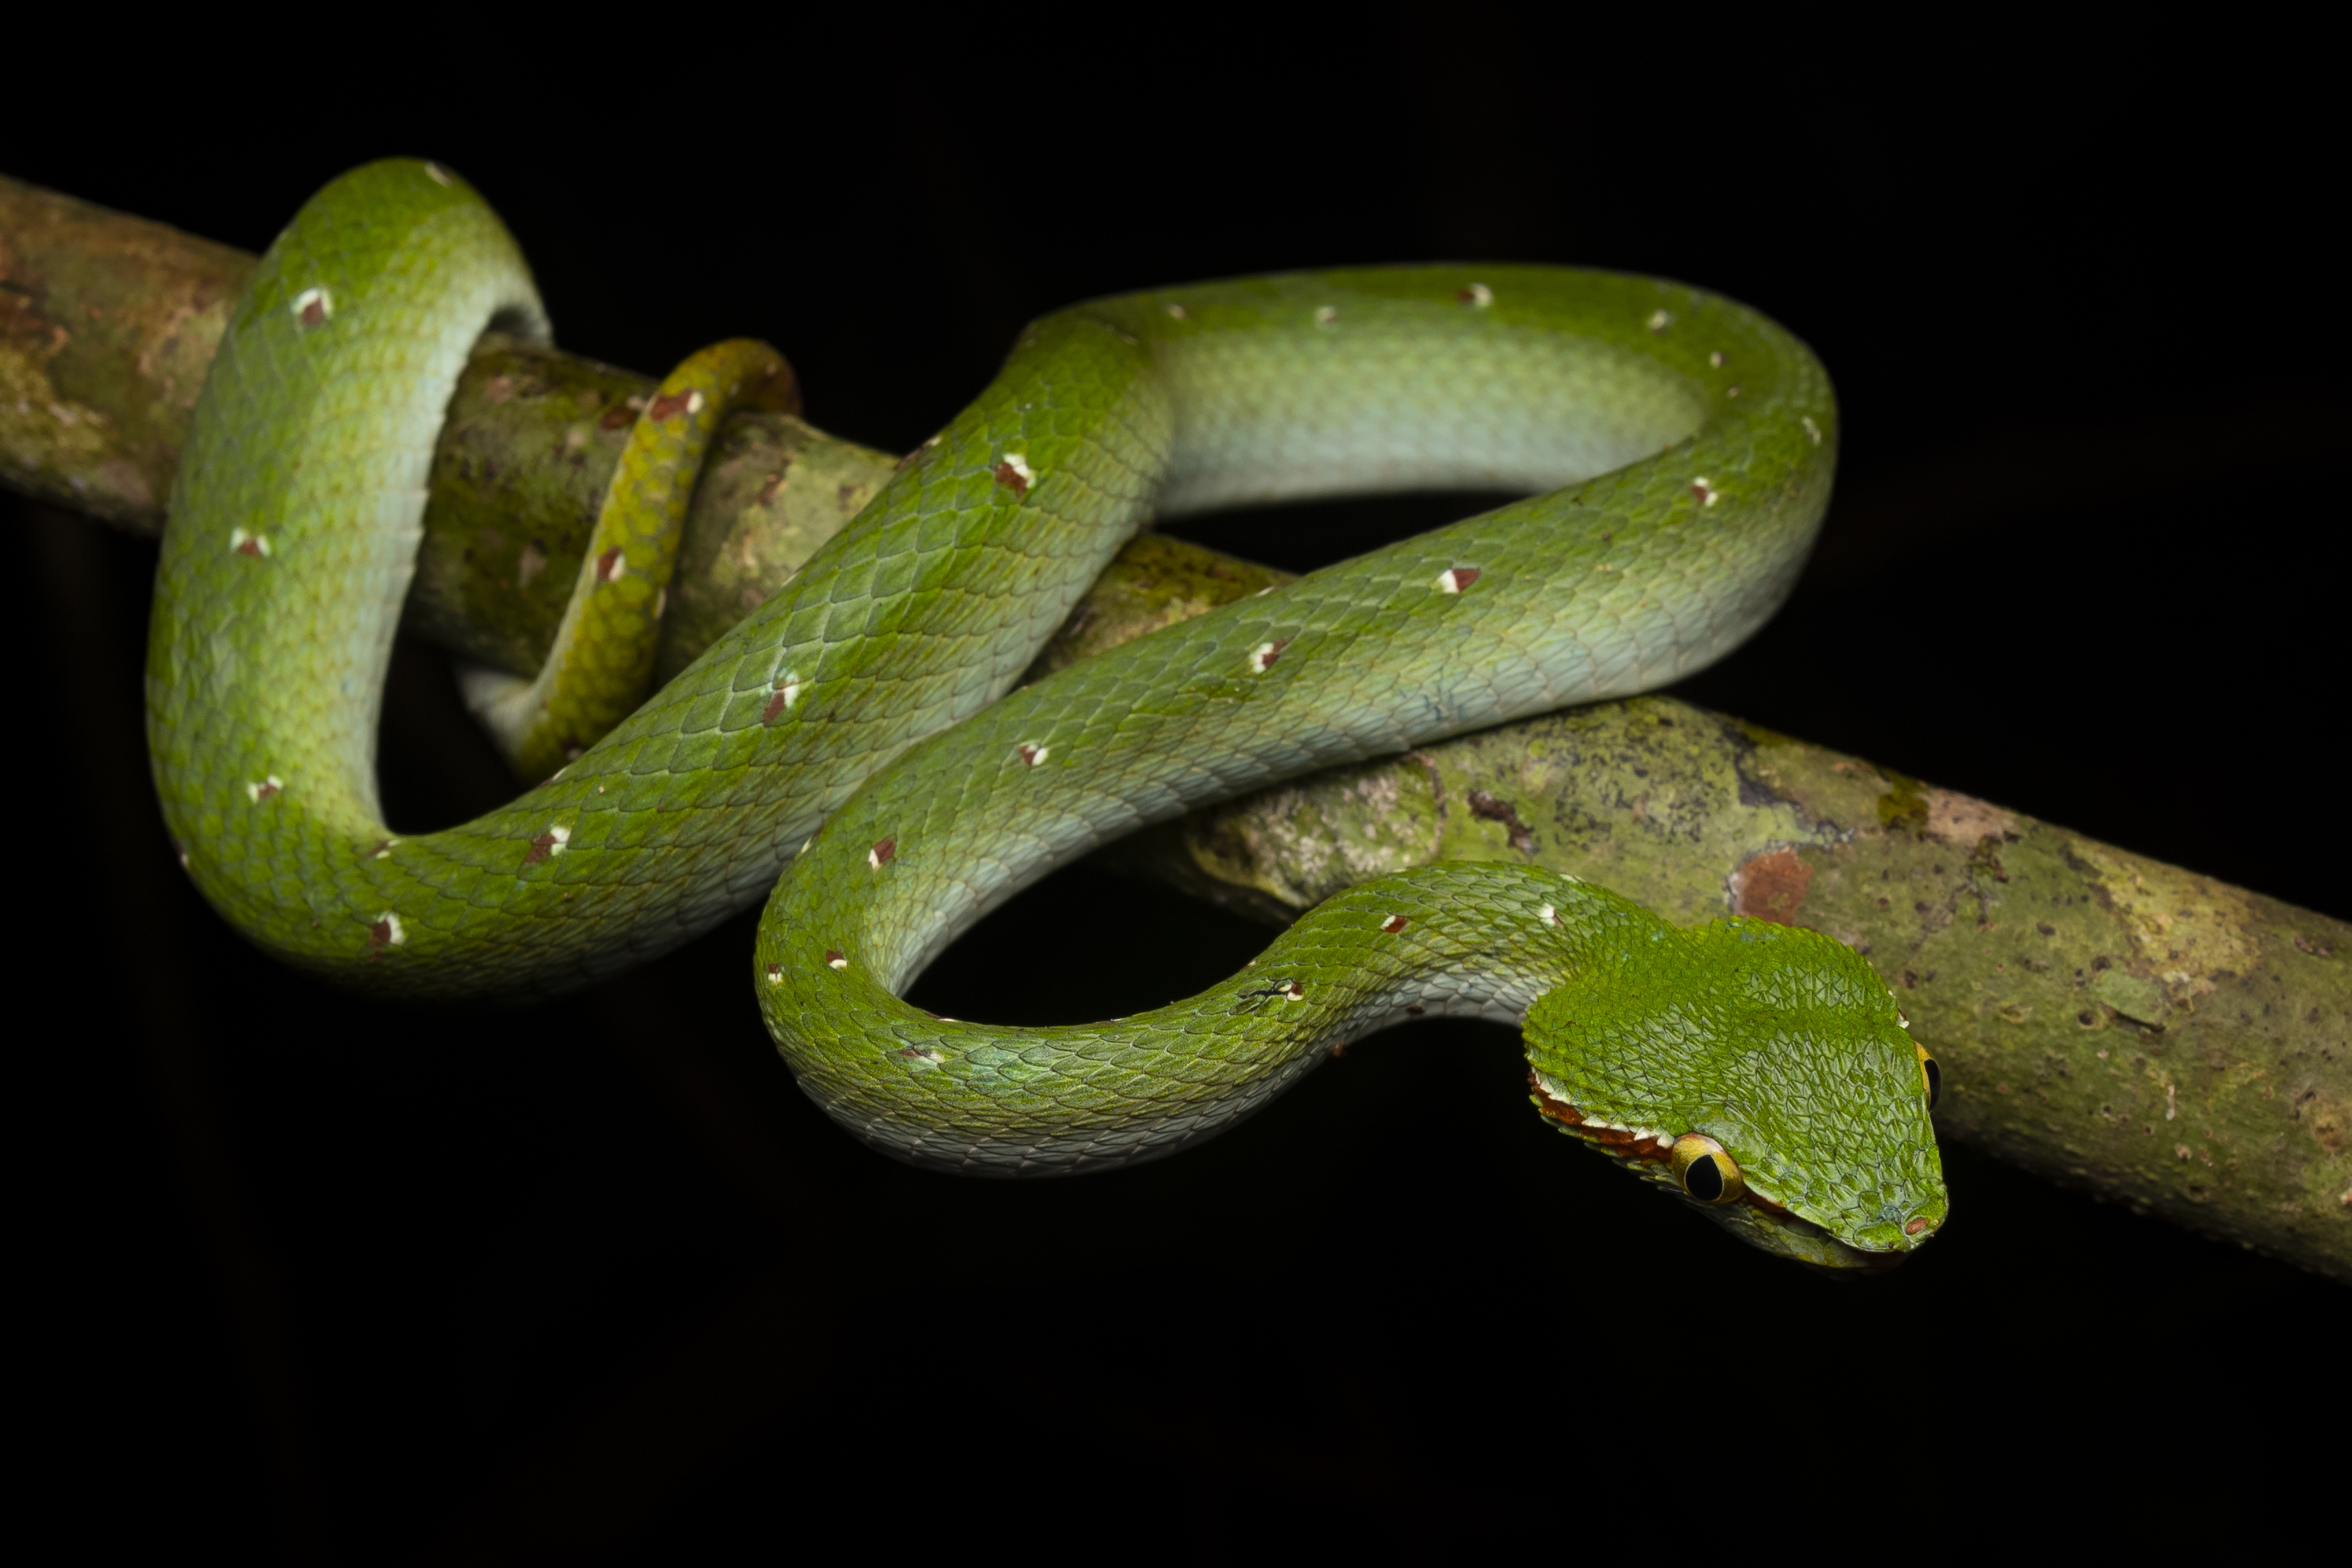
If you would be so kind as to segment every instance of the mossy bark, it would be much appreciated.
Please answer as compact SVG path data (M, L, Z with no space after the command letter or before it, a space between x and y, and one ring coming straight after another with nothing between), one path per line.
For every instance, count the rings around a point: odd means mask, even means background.
M2352 927L1667 697L1647 697L1555 714L1274 789L1116 846L1107 859L1277 924L1358 878L1440 858L1517 859L1591 877L1685 922L1732 911L1823 930L1870 956L1944 1067L1943 1133L2116 1202L2352 1281ZM194 402L250 256L0 178L0 483L142 532L157 532ZM463 377L439 448L408 626L463 656L528 674L544 654L645 376L510 342L488 339ZM733 418L694 500L658 668L670 674L781 584L887 479L893 460L781 414ZM1282 580L1280 574L1150 534L1129 546L1037 662L1032 676Z

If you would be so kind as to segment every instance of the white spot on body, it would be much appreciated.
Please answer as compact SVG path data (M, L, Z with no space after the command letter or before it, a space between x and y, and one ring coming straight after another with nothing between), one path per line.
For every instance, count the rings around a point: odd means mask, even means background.
M1459 297L1463 302L1478 308L1490 308L1494 298L1493 291L1487 285L1478 282L1471 282L1462 290Z
M1024 455L1020 453L1008 453L1003 457L1003 464L1017 476L1021 486L1024 489L1034 483L1035 476Z
M404 944L405 931L401 918L396 913L387 910L378 916L374 925L382 934L381 941L385 945L395 946Z
M424 172L437 183L446 187L451 185L451 180L447 172L436 162L426 162L424 166Z
M250 802L257 804L281 792L284 787L281 779L273 774L259 781L248 782L246 787Z
M232 552L257 558L268 558L271 553L271 546L266 536L248 532L241 527L232 528L230 538L230 548Z
M783 979L782 965L778 964L769 964L765 969L765 977L768 983L772 986L781 986Z
M1671 313L1662 308L1655 310L1648 319L1646 324L1649 330L1654 333L1663 333L1670 325L1673 319Z
M1024 743L1018 746L1017 754L1024 764L1033 768L1041 765L1049 756L1049 747L1043 743Z
M829 950L824 957L828 967L836 970L845 970L848 966L848 960L841 952Z
M1171 303L1164 307L1167 315L1175 319L1186 319L1187 312L1184 307L1180 304Z
M1802 416L1800 423L1814 445L1818 446L1824 441L1822 431L1811 416Z
M1692 492L1699 500L1702 507L1710 507L1716 503L1718 494L1709 479L1704 476L1693 478L1690 486Z
M1710 352L1708 362L1712 368L1721 368L1726 361L1723 354L1719 350Z
M656 621L660 620L666 612L667 601L667 586L657 590L652 611L652 618Z
M2166 1085L2166 1095L2167 1108L2164 1118L2169 1122L2175 1119L2177 1110L2176 1098L2176 1086L2168 1082Z
M381 860L389 858L393 850L402 841L395 837L385 839L373 852L372 858Z
M290 303L289 309L299 329L305 330L323 324L332 316L333 305L331 294L323 287L313 287L300 291Z
M572 832L571 828L559 824L551 824L547 831L549 838L552 841L549 847L550 857L559 856L566 850Z
M1434 584L1441 592L1457 595L1477 580L1482 572L1476 568L1455 567L1440 573Z
M1559 924L1554 905L1548 904L1541 906L1538 912L1538 918L1546 923L1555 925Z
M1294 978L1279 990L1286 1000L1299 1001L1304 999L1305 994L1304 984Z
M1338 308L1329 306L1318 308L1314 314L1315 324L1319 329L1328 329L1335 323L1339 315Z
M685 412L689 417L699 414L707 404L703 392L698 390L689 389L685 406Z
M1288 639L1282 639L1260 644L1250 655L1250 667L1254 673L1263 674L1269 670L1276 661Z

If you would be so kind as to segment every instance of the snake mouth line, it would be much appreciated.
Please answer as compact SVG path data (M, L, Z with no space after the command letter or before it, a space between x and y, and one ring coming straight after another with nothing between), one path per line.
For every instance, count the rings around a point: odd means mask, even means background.
M1743 1189L1736 1205L1722 1207L1685 1197L1689 1206L1757 1243L1761 1234L1774 1237L1766 1248L1827 1274L1884 1273L1900 1266L1910 1255L1909 1250L1870 1251L1844 1242L1822 1227L1749 1188ZM1672 1140L1662 1143L1656 1135L1593 1123L1576 1106L1549 1091L1532 1069L1528 1074L1530 1098L1543 1116L1591 1148L1640 1171L1682 1197L1667 1169L1673 1158Z

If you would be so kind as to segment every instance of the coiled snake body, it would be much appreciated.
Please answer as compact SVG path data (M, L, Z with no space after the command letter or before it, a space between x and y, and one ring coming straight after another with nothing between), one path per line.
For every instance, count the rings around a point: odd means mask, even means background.
M1410 1011L1524 1019L1536 1102L1547 1115L1775 1251L1838 1266L1895 1259L1934 1234L1947 1209L1929 1114L1933 1071L1864 960L1819 935L1733 919L1684 931L1588 883L1517 866L1454 862L1364 883L1311 912L1240 976L1181 1004L1094 1027L1013 1029L933 1019L895 995L958 933L1043 872L1115 835L1274 780L1564 705L1638 692L1703 666L1747 637L1781 601L1825 507L1838 430L1828 379L1804 346L1758 314L1703 291L1639 277L1527 267L1366 269L1202 285L1079 305L1029 328L997 379L785 588L593 746L593 707L644 674L638 645L659 614L672 536L608 517L568 622L586 630L535 690L489 694L520 762L569 763L507 807L448 831L404 839L382 826L372 756L383 670L416 545L436 428L473 340L488 325L544 338L546 325L520 253L480 198L437 166L394 160L344 175L309 204L263 258L210 373L173 497L150 637L150 739L165 815L190 874L240 931L289 961L364 988L410 997L562 990L682 942L771 888L752 983L798 1082L845 1127L903 1159L971 1174L1055 1174L1156 1157L1229 1125L1341 1044ZM1150 517L1311 496L1439 487L1531 491L1530 498L1334 566L1006 693L1109 557ZM733 398L782 400L790 376L757 346L734 345L674 376L640 420L640 445L703 440Z

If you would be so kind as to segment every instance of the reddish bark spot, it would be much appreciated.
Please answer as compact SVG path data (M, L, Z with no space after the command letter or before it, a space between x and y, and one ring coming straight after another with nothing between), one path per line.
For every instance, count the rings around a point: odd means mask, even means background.
M1503 823L1507 829L1508 846L1517 852L1532 853L1536 846L1531 831L1517 816L1514 803L1502 800L1484 789L1474 789L1465 797L1474 817Z
M1793 850L1782 848L1752 857L1732 873L1735 914L1782 925L1793 925L1813 876L1813 869L1803 862Z
M542 862L550 858L557 841L552 832L544 832L530 841L522 862L527 866Z
M688 411L692 400L691 392L677 392L656 397L646 410L647 416L656 421L667 420Z
M599 555L596 569L596 580L601 583L611 582L619 572L615 570L622 566L624 559L624 549L616 545Z
M870 860L877 868L881 864L887 863L895 858L896 851L895 839L887 838L875 843L870 852Z
M633 423L636 417L635 413L624 404L615 406L604 413L598 422L601 429L608 432L620 430Z
M1400 933L1406 929L1410 923L1409 918L1400 915L1392 915L1383 921L1379 929L1384 933L1392 934Z

